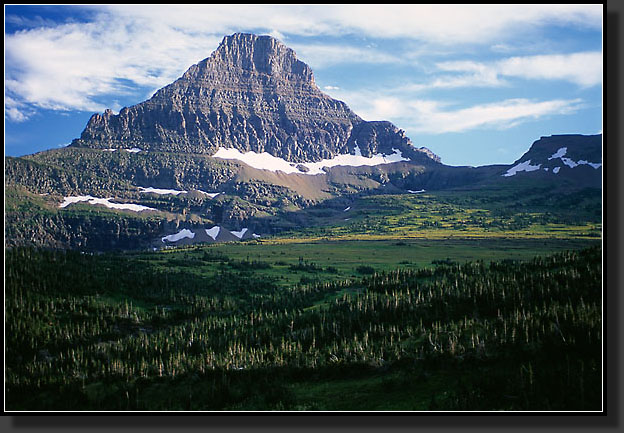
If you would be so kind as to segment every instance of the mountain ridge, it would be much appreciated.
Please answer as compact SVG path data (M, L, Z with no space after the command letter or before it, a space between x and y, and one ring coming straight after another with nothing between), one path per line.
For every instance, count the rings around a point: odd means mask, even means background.
M416 148L404 132L388 121L364 121L343 102L332 98L321 91L316 85L311 68L296 58L295 52L274 38L243 33L236 33L225 38L211 56L190 67L179 79L157 91L150 99L130 107L125 107L116 115L110 110L92 116L80 137L72 142L71 146L118 149L131 147L149 150L214 154L221 148L233 148L243 152L265 152L295 163L315 162L342 154L355 154L358 148L364 157L382 153L390 154L397 148L410 158L424 164L439 163L440 159L429 150Z
M152 98L114 114L110 109L92 116L82 134L70 146L15 158L5 157L5 196L11 196L6 221L9 245L33 244L83 248L140 248L147 245L166 246L162 239L181 237L172 244L202 242L212 239L206 230L223 229L221 237L212 241L244 240L232 234L246 228L263 236L315 224L349 220L336 217L361 197L380 195L407 195L454 190L473 203L472 195L490 194L508 204L508 195L519 198L537 190L537 201L557 204L562 197L587 196L599 200L602 177L602 135L567 134L540 138L514 163L475 167L446 165L426 147L416 148L403 131L388 121L364 121L343 102L332 99L316 86L311 68L296 58L295 52L270 36L238 34L226 36L211 56L190 67L179 79L157 91ZM150 209L133 213L130 209Z

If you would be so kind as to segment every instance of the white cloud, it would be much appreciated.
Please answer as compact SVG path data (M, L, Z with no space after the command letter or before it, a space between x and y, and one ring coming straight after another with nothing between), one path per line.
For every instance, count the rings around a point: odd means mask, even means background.
M159 28L145 21L118 21L113 16L103 15L92 23L72 23L53 27L32 29L5 36L6 77L5 82L6 93L15 100L41 108L65 110L103 111L106 107L102 102L102 96L127 94L135 86L161 87L177 78L191 65L200 60L198 53L205 53L205 58L213 51L220 39L210 34L189 34L165 27Z
M512 38L518 31L529 30L545 25L566 23L584 27L600 28L602 21L602 5L455 5L386 5L381 7L377 5L358 5L357 10L352 7L336 8L331 11L343 26L381 37L407 37L449 44L482 43L493 42L497 43Z
M308 64L313 68L318 69L337 64L343 63L358 64L356 63L389 64L395 64L404 61L399 57L370 47L364 48L354 46L346 45L308 44L291 44L290 46L294 49L300 59Z
M34 114L34 111L25 104L20 102L9 96L5 94L5 117L12 121L17 123L26 121L28 119Z
M452 110L445 109L436 102L428 101L420 101L408 102L406 108L411 108L412 117L410 129L416 132L436 134L450 132L461 132L478 128L495 129L507 129L529 120L541 118L545 116L570 114L581 108L581 99L566 100L558 99L546 101L535 101L519 98L491 103L476 105L470 107Z
M29 117L28 115L16 107L5 107L5 113L7 117L11 120L15 122L22 122L28 119Z
M436 73L442 71L442 75L425 84L408 84L401 87L405 91L419 91L440 88L485 87L495 87L508 86L509 82L503 77L513 77L532 80L559 80L571 82L582 87L589 87L602 84L603 68L603 57L601 52L581 52L568 54L553 54L518 57L513 57L491 62L463 61L449 61L436 63Z
M482 43L501 43L505 40L513 38L518 31L528 31L545 25L567 24L583 27L600 28L602 24L602 5L567 5L563 4L543 5L452 5L361 4L357 5L318 5L296 6L285 5L171 6L163 8L118 5L108 7L119 15L138 16L169 23L174 22L193 30L211 28L216 32L230 31L235 28L266 29L298 35L326 35L352 33L387 38L410 38L447 44Z
M466 72L467 74L452 77L446 76L436 79L426 87L439 88L478 87L497 87L508 84L499 77L496 70L482 63L470 61L452 61L450 62L443 62L436 64L439 70L446 72Z
M47 19L21 32L5 35L5 95L22 104L6 105L5 114L9 119L22 120L29 115L24 107L63 110L103 111L110 104L109 100L127 94L137 86L155 90L175 80L191 65L210 55L224 36L239 30L280 36L348 35L360 37L406 38L425 46L445 44L444 50L470 43L503 45L520 33L551 24L562 24L598 29L602 27L602 6L598 5L359 5L314 5L302 6L280 5L187 5L147 6L110 5L90 8L91 22L69 22L54 26ZM409 53L404 56L383 51L370 44L366 47L300 42L295 48L300 58L316 68L344 62L391 64L411 59ZM495 67L501 75L516 73L529 78L548 78L549 67L559 71L559 75L583 85L596 81L596 72L581 57L572 59L580 71L564 71L565 61L543 58L530 61L514 59ZM500 85L503 81L485 65L458 77L442 77L432 84L437 87L458 87L475 83L482 85ZM381 100L377 105L380 111L392 109ZM6 18L17 23L20 18L12 15Z
M497 62L494 67L500 74L530 79L565 80L572 82L584 87L588 87L601 84L603 73L603 57L601 52L579 52L581 53L550 55L542 55L523 57L513 57Z
M571 114L583 108L582 99L556 99L544 101L538 101L522 98L508 99L496 102L473 105L455 109L453 103L413 98L408 94L394 95L386 94L380 91L369 91L355 92L339 91L340 98L365 120L389 120L408 132L408 135L417 133L436 134L467 131L477 129L507 129L527 121L540 119L547 116Z

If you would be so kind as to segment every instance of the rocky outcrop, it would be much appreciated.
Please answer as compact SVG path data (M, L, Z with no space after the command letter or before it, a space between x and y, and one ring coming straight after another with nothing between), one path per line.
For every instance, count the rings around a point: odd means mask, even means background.
M505 178L530 177L544 179L561 178L577 186L586 186L600 188L602 183L602 134L590 135L568 134L570 135L555 135L541 138L533 143L530 149L519 159L510 166L500 175Z
M156 92L152 98L135 106L124 108L116 115L110 110L92 116L80 138L73 141L72 146L100 148L139 148L145 150L190 153L214 154L219 147L235 148L241 151L266 152L293 162L310 162L330 158L338 154L354 153L358 145L363 156L379 153L393 153L393 147L426 163L437 162L435 156L414 147L404 133L389 122L366 122L349 109L345 103L331 98L316 86L312 71L309 66L297 59L294 51L272 37L237 33L226 37L210 57L189 68L178 80Z

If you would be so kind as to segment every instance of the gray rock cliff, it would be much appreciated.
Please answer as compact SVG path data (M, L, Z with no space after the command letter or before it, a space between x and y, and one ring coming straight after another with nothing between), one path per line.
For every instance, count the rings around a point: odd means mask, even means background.
M131 107L123 108L117 116L110 110L92 116L80 137L71 146L101 148L137 148L154 151L213 154L221 147L232 147L242 151L266 152L293 162L310 162L332 157L337 154L354 153L358 145L364 157L376 153L393 153L393 149L400 149L405 156L422 163L435 163L440 161L425 148L416 149L402 131L389 122L366 122L352 111L345 103L331 98L317 87L310 67L296 58L295 52L270 36L237 33L225 38L211 56L188 69L181 78L156 92L151 99Z

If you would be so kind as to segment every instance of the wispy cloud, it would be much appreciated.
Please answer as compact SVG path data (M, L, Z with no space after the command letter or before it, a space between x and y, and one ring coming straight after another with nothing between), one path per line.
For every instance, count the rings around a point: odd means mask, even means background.
M444 44L442 49L469 44L506 44L516 33L552 24L565 24L596 29L602 26L602 5L493 5L359 5L355 8L351 5L170 5L161 7L112 5L89 8L89 22L66 22L56 25L48 19L22 20L26 30L5 35L5 93L15 101L5 105L7 118L17 121L28 116L28 109L43 108L58 110L102 111L113 100L139 86L144 92L164 86L181 75L187 67L210 55L224 35L237 31L251 31L285 37L289 35L309 36L314 35L330 36L343 35L406 39L425 46ZM584 58L580 57L573 63L580 68L580 72L564 71L567 59L541 58L509 58L506 64L464 64L464 71L457 64L455 71L446 70L456 76L439 77L431 84L436 87L459 87L477 83L482 86L502 85L504 76L522 76L528 78L549 78L548 68L559 71L559 76L586 86L596 81L596 71L588 71ZM300 42L294 47L300 57L315 69L343 62L391 64L411 59L408 52L405 56L368 46ZM21 18L11 15L6 18L18 24Z
M466 61L468 60L439 62L435 64L434 74L439 76L426 83L414 83L403 85L401 90L408 91L419 91L446 88L479 87L494 87L509 86L510 82L506 78L519 78L529 80L557 80L570 82L584 88L602 84L603 61L601 52L579 52L581 53L537 55L521 57L517 56L489 62Z
M5 36L5 57L7 62L5 84L6 93L15 100L33 107L60 110L102 111L106 106L101 102L104 96L128 94L131 88L140 87L158 88L172 81L198 60L198 53L205 52L207 57L221 39L211 34L188 34L169 27L159 28L146 21L119 21L109 15L104 15L96 21L89 23L74 23L28 30Z
M456 104L451 102L413 98L408 95L387 94L380 91L370 91L356 92L338 91L337 95L366 120L390 120L405 129L410 133L438 134L467 131L477 129L508 129L528 121L539 120L549 116L573 114L585 106L580 98L570 99L556 99L541 101L523 98L514 98L457 108Z
M5 116L10 120L17 123L23 122L27 120L34 114L34 110L23 103L5 94Z
M118 5L110 5L105 9L122 18L143 18L161 25L177 25L189 31L204 31L209 28L216 33L228 32L238 28L257 29L300 35L356 34L387 38L408 38L452 44L459 43L501 43L521 31L554 24L566 24L589 28L600 28L602 24L602 5L576 5L572 4L534 5L425 5L390 4L330 5L249 5L169 5L165 7L154 7Z
M512 57L495 63L491 69L495 70L501 75L531 79L564 80L569 81L584 87L588 87L601 84L603 75L603 60L601 52L579 52L581 53L541 55L524 57Z
M296 52L298 57L314 68L322 68L333 65L345 63L356 64L360 63L379 64L396 64L404 61L401 57L370 47L365 48L347 45L313 44L292 44L291 46Z
M546 116L571 114L582 107L582 101L578 99L567 100L559 99L544 101L536 101L519 98L484 104L476 105L459 109L446 109L435 102L427 101L415 101L407 105L412 109L411 129L416 132L435 134L450 132L462 132L478 128L487 129L508 129L526 121L535 120Z

